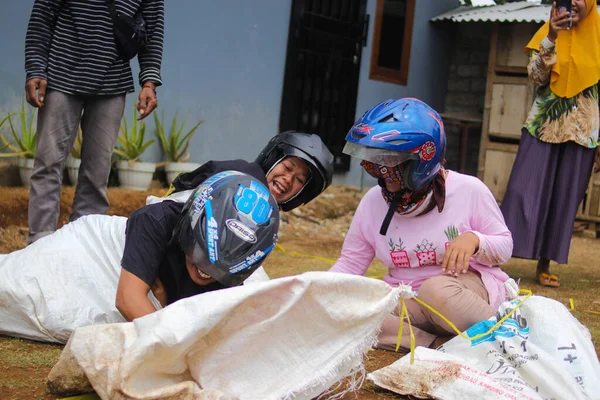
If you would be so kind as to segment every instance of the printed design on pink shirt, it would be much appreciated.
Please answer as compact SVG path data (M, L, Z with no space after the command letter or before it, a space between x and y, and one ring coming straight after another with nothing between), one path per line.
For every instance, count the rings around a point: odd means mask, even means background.
M400 237L396 245L391 237L389 240L390 249L390 253L391 259L395 267L404 268L410 268L410 261L404 245Z
M445 244L445 248L446 250L451 241L455 239L459 236L459 232L455 225L451 225L447 227L447 228L444 232L448 240Z
M423 239L423 241L419 244L417 244L414 250L416 254L417 258L419 262L419 266L422 267L428 266L437 265L437 257L436 248L433 243L428 241L427 239Z

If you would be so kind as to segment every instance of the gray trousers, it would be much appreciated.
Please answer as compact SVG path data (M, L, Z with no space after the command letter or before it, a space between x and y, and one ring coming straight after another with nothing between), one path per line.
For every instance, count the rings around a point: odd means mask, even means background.
M60 207L60 195L63 173L67 157L75 141L79 125L81 125L83 139L80 166L70 221L89 214L106 214L109 205L106 193L111 164L111 160L125 106L125 94L114 96L83 96L66 94L58 91L51 90L46 93L44 106L39 110L37 128L37 149L32 173L28 212L29 226L28 244L57 230Z

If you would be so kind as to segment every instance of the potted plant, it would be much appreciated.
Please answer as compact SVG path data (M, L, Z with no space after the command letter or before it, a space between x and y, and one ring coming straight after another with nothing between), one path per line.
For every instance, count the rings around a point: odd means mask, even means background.
M155 140L151 140L145 141L145 131L146 127L144 122L138 122L136 118L136 110L134 105L133 122L130 130L125 114L120 129L120 134L117 140L118 147L115 147L114 153L121 159L117 162L117 170L121 188L144 191L148 190L154 173L156 168L156 163L144 162L138 160L143 153Z
M36 152L36 131L34 127L34 122L36 110L34 110L28 119L24 100L22 100L21 111L14 113L9 113L0 124L0 128L6 122L8 122L10 129L13 142L9 141L4 135L0 133L0 140L3 146L2 149L9 149L11 153L1 153L0 157L19 157L17 162L23 187L30 188L30 178L33 167L34 160ZM12 118L14 116L19 116L20 129L15 128Z
M172 182L179 173L187 172L198 168L201 164L187 162L191 156L188 150L191 138L199 126L204 120L199 121L188 131L184 133L184 129L186 122L186 117L179 125L178 120L178 114L176 113L171 122L171 126L167 133L164 122L164 111L159 120L156 113L154 114L155 128L155 134L166 156L165 170L168 182Z
M81 162L82 136L82 131L79 126L77 134L76 139L73 146L67 159L66 165L69 178L72 186L76 186L78 179L78 173Z

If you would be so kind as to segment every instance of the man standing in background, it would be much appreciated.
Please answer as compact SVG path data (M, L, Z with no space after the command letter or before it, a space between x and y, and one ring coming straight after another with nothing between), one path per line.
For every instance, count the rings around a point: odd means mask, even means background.
M76 138L78 127L81 126L83 137L79 174L70 221L89 214L105 214L109 206L106 194L113 150L119 133L120 123L124 111L126 94L135 90L129 59L120 55L115 40L113 17L118 14L133 18L139 12L145 24L147 42L137 55L140 67L139 82L142 87L137 106L140 120L149 115L158 105L155 88L161 84L160 73L164 32L164 0L35 0L29 22L25 43L26 97L28 103L39 108L37 131L37 149L32 173L28 215L29 223L28 244L55 231L58 223L61 184L66 159ZM114 7L114 13L109 12L110 7Z

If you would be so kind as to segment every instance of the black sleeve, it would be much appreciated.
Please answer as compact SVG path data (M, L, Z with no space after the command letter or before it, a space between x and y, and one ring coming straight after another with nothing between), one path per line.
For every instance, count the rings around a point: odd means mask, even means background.
M165 256L168 244L171 239L172 233L180 214L183 204L170 201L163 202L146 206L135 211L127 221L124 252L121 264L122 268L138 277L151 287L155 281Z
M259 165L253 162L248 162L244 160L238 159L237 160L217 161L209 161L196 169L196 170L179 175L173 182L172 184L176 192L195 188L208 178L217 173L229 170L233 170L246 173L254 177L260 181L265 185L267 185L265 173Z

